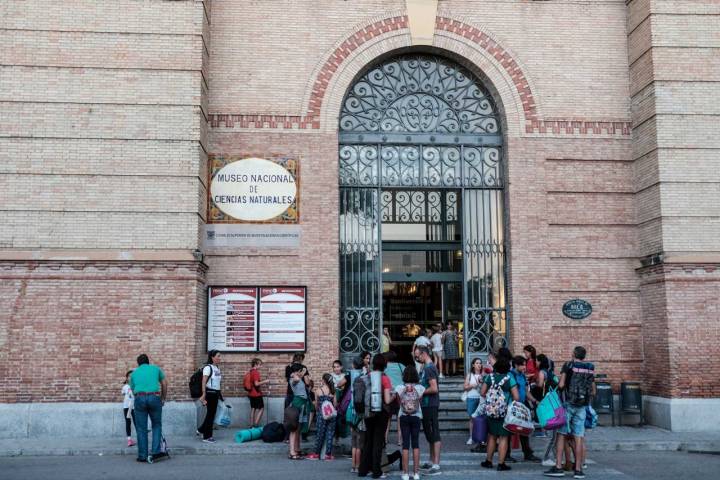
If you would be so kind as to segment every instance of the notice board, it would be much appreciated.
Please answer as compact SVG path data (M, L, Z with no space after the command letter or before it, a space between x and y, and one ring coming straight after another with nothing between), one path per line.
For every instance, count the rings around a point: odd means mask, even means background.
M210 286L208 290L208 350L214 349L224 352L273 352L306 351L307 304L306 287L272 286L264 287L232 287Z
M227 352L252 352L257 350L257 327L258 323L257 306L257 288L237 287L209 287L208 292L208 351L214 349Z

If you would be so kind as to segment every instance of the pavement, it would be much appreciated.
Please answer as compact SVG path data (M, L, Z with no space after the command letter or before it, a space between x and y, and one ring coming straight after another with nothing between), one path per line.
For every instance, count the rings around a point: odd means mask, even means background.
M588 449L592 452L623 451L631 452L676 451L695 453L720 453L720 430L715 432L690 433L672 432L649 426L641 427L599 427L587 433ZM84 456L137 455L136 447L127 448L125 437L69 438L56 437L36 439L0 439L0 457L35 456ZM241 444L235 443L234 436L237 429L217 429L215 435L217 443L213 444L204 443L197 437L166 438L172 456L185 455L232 455L261 454L283 458L287 452L287 445L283 443L268 444L258 441ZM443 440L443 452L462 454L469 453L469 448L465 443L467 435L444 435ZM547 439L532 437L531 444L538 454L543 452ZM303 443L303 450L310 450L313 446L314 437L310 437L311 442ZM426 452L428 447L422 440L421 451ZM516 452L515 457L521 457L520 453ZM387 450L392 450L393 446L389 445ZM389 439L393 440L394 432Z

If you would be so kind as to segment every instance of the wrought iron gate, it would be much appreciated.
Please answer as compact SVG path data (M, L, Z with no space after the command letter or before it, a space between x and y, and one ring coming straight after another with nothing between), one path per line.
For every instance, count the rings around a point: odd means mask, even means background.
M403 223L427 222L427 241L448 241L448 233L438 234L438 222L447 223L449 214L440 212L437 219L431 203L436 199L439 205L449 204L452 195L462 197L452 205L458 205L462 212L454 212L460 230L454 238L463 254L464 318L466 358L507 344L507 326L504 215L504 176L502 142L498 112L492 98L473 74L451 61L432 55L401 55L374 66L357 80L344 99L339 122L340 244L341 353L345 358L363 350L376 351L380 348L379 336L382 326L382 222Z

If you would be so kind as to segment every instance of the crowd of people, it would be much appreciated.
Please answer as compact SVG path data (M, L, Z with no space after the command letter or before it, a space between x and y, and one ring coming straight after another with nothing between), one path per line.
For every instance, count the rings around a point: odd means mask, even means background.
M444 331L437 328L423 333L413 345L414 363L402 365L392 349L373 355L367 351L352 360L352 367L346 371L341 361L334 361L329 372L319 375L316 382L304 364L304 353L296 353L284 372L287 385L283 423L290 460L335 460L334 453L340 438L351 437L351 472L361 477L384 478L383 467L400 460L403 480L418 479L420 474L431 476L441 474L440 393L443 360L455 361L457 331L451 327ZM534 455L529 436L521 435L519 441L525 461L540 462L551 467L544 475L561 478L569 470L575 478L584 478L586 408L594 394L593 364L586 361L586 351L580 345L573 350L572 357L556 375L554 363L546 354L538 354L533 345L525 345L522 355L513 356L508 348L501 348L484 359L474 358L465 377L463 397L470 417L468 446L473 444L473 417L486 416L487 439L472 449L486 454L480 467L493 469L497 452L497 471L512 470L508 464L516 461L511 454L511 433L502 419L514 401L534 410L551 391L561 392L566 416L564 425L551 431L552 437L543 459ZM136 444L131 435L131 418L137 430L138 461L151 463L168 455L162 448L161 412L167 393L167 381L163 371L142 354L137 359L138 367L128 372L122 390L128 447ZM204 366L191 377L190 391L205 411L196 432L205 442L214 443L213 424L222 393L221 353L212 349ZM250 400L250 425L260 425L264 409L262 386L267 383L260 375L261 360L255 358L242 383ZM387 455L388 438L393 417L397 417L399 450ZM314 449L308 453L301 452L301 439L306 439L312 425L316 427ZM422 430L428 445L429 463L420 465L419 435ZM148 418L152 425L152 445L147 445ZM456 371L451 363L445 365L447 375ZM534 436L547 436L540 429Z

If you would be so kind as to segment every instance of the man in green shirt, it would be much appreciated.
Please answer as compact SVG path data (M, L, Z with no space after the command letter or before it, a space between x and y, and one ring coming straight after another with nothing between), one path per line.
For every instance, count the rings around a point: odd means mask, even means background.
M130 387L134 395L134 404L138 452L137 461L151 463L155 460L168 456L166 452L160 452L160 447L162 435L162 410L167 394L167 382L164 372L155 365L151 365L147 354L142 354L137 357L138 366L130 376ZM152 454L148 457L148 448L147 427L148 415L152 423Z

